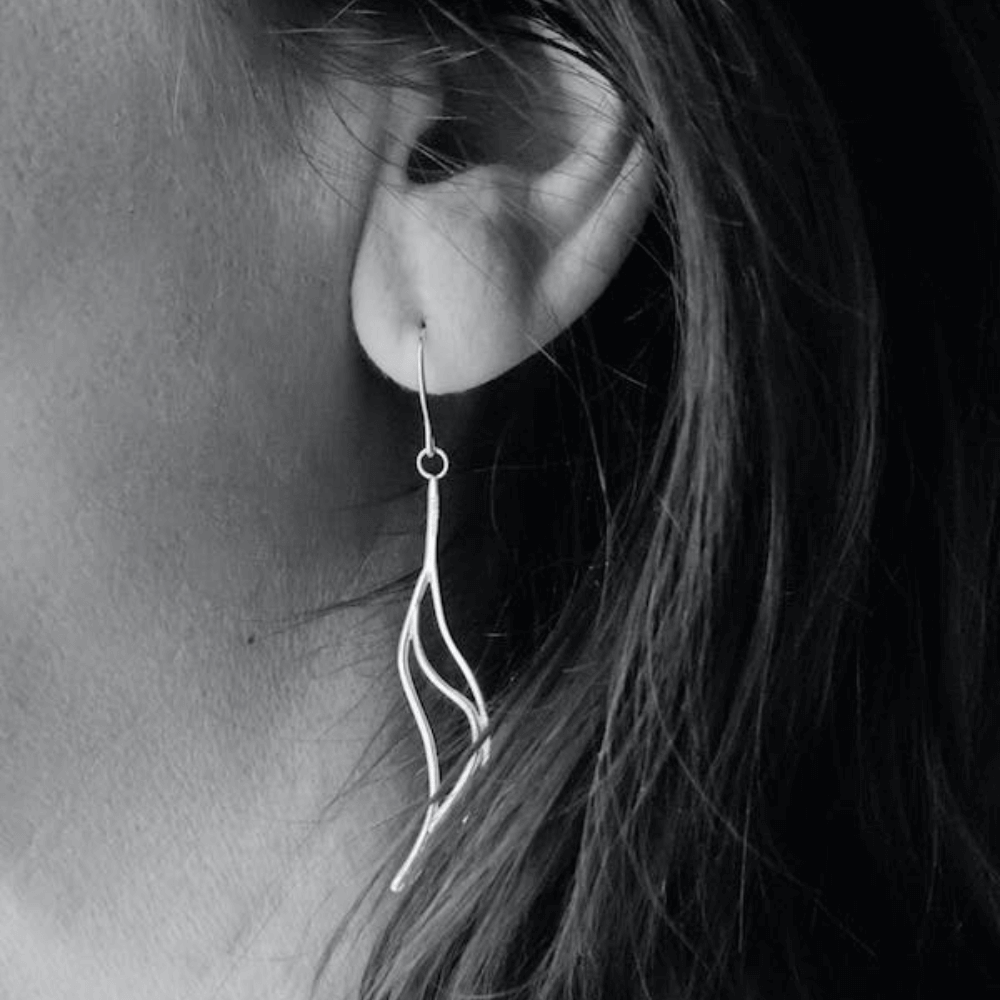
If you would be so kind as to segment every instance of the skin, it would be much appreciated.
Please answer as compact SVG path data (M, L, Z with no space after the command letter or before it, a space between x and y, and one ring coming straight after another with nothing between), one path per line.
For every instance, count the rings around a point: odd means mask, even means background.
M0 703L0 1000L305 1000L326 957L323 997L352 997L386 907L344 921L374 876L388 880L409 846L405 826L425 797L422 757L397 684L394 651L407 597L346 603L416 569L422 554L422 500L413 461L422 440L414 389L419 320L427 318L429 389L462 393L434 406L438 438L455 459L464 443L490 453L481 386L547 343L598 297L628 251L649 205L651 173L606 82L559 50L526 66L524 100L487 102L479 124L490 159L432 185L411 184L406 168L414 145L432 123L456 121L433 78L393 88L332 77L298 103L279 87L273 51L236 19L243 6L210 0L0 0ZM474 617L494 607L505 568L489 541L488 476L454 474L445 486L450 566L467 570L448 615L475 660ZM524 127L545 140L527 149Z
M308 163L251 95L235 34L196 5L139 0L3 0L0 42L0 749L0 996L5 1000L303 998L327 938L393 846L407 786L383 725L392 696L396 609L365 608L291 626L294 616L413 567L418 547L411 505L385 502L411 483L411 440L400 432L399 398L362 367L350 333L349 280L371 184L384 100L370 85L342 84ZM334 957L327 996L348 996L377 920Z

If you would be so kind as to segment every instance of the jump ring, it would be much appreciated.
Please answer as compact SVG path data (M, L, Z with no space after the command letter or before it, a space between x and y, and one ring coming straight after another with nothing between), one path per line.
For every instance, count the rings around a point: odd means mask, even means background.
M420 475L428 481L444 479L449 470L449 460L445 450L435 447L431 449L423 448L416 457L416 466ZM440 462L440 468L435 471L427 467L426 463L436 459Z

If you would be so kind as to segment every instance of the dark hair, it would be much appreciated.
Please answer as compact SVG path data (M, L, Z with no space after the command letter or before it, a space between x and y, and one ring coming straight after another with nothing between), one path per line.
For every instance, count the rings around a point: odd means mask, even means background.
M285 71L313 84L328 70L375 65L369 40L392 39L441 64L523 42L527 24L550 26L588 55L619 90L660 172L657 205L631 256L607 294L553 352L478 394L483 413L508 413L486 490L510 586L483 661L495 717L494 760L468 796L469 821L444 830L372 957L364 995L381 998L500 996L528 1000L926 995L943 974L954 992L1000 988L1000 877L997 837L997 584L997 308L1000 123L996 11L990 3L909 3L878 23L861 6L696 0L423 0L341 15L339 2L261 3ZM429 151L456 170L467 150ZM546 439L521 433L532 419Z

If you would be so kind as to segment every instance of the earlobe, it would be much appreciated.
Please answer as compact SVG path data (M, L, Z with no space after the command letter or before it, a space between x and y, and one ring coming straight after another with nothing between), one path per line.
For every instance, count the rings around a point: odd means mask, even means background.
M473 126L486 135L480 147L491 151L488 162L467 162L430 184L412 180L407 166L429 130L470 129L470 123L440 117L448 96L425 86L395 94L387 118L386 153L367 214L352 281L352 318L363 348L377 367L399 384L414 389L412 355L421 327L426 326L428 390L434 393L461 392L496 377L539 350L584 313L616 274L639 232L654 194L650 159L641 145L630 138L622 105L602 76L561 49L540 42L532 57L533 72L538 73L538 48L546 54L546 71L536 90L522 88L523 107L513 107L509 116L484 110ZM532 130L552 149L552 122L560 122L559 157L552 163L541 157L504 155L511 138L513 114L521 143ZM495 102L511 101L509 94L495 94Z

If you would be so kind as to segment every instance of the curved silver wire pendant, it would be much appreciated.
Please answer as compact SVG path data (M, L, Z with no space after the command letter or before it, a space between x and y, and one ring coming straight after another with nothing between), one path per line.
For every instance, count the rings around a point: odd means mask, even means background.
M448 455L434 443L428 409L424 365L424 339L421 334L418 344L418 384L424 428L424 445L416 460L417 470L427 483L426 531L423 564L411 597L397 647L397 667L405 695L420 734L426 760L428 791L428 802L421 827L408 855L389 887L395 894L403 891L412 875L420 855L432 834L453 808L477 770L486 765L490 757L489 719L483 695L472 670L456 644L446 621L438 571L437 552L440 517L440 481L449 473ZM472 745L476 747L447 794L441 797L441 778L437 742L414 682L414 665L435 689L464 714L469 726ZM472 698L454 687L433 667L425 651L420 633L420 609L429 594L435 621L449 657L464 679Z

